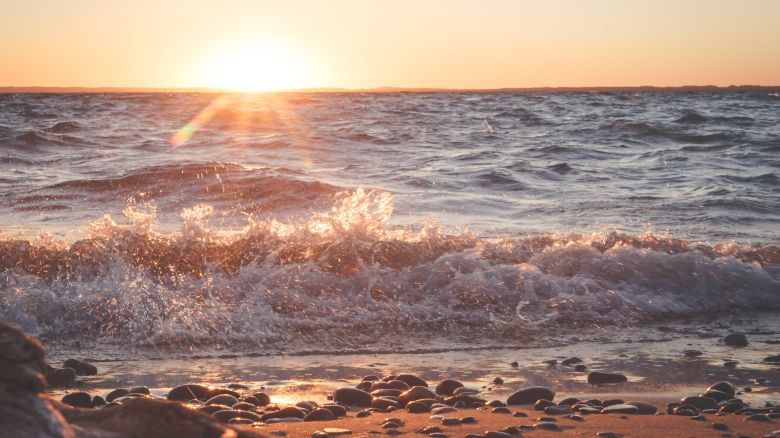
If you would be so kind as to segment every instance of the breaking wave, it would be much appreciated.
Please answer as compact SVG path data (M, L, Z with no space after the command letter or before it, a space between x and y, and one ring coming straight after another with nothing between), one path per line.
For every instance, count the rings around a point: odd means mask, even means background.
M353 351L384 342L398 350L413 348L401 343L403 339L478 336L513 343L524 343L542 328L562 330L593 326L634 326L660 321L718 315L740 310L780 310L780 248L774 246L726 244L707 245L651 233L544 234L524 237L485 239L467 231L448 234L431 222L409 227L390 227L393 204L389 192L359 190L337 194L332 208L297 221L249 220L241 233L227 233L210 227L211 206L202 204L183 211L180 232L164 234L155 230L156 214L153 204L128 206L119 222L108 216L87 225L88 238L72 243L46 237L27 241L6 236L0 242L0 319L20 325L25 331L50 339L97 339L142 345L248 344L264 348L325 348Z

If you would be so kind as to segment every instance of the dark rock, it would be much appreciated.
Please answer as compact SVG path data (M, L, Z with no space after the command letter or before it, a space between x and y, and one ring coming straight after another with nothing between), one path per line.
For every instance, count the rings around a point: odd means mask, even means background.
M485 438L511 438L511 435L507 433L499 431L487 431L483 434Z
M556 406L557 405L553 402L549 400L543 399L539 399L534 405L534 410L539 411L543 411L548 407Z
M578 410L579 413L587 415L595 414L599 414L601 413L601 409L600 408L592 407L583 407Z
M406 405L406 408L409 412L414 413L425 413L430 411L430 406L424 403L416 401L412 401Z
M345 417L347 414L347 410L344 406L333 404L325 404L319 407L321 408L330 410L334 417L334 418L338 418Z
M728 430L728 426L724 423L720 422L716 422L712 424L713 429L720 430Z
M370 381L361 381L356 387L356 388L367 392L371 392L371 390L373 383Z
M107 402L104 398L98 395L93 398L92 403L92 407L99 407L104 406L108 403Z
M626 382L627 380L626 376L621 374L613 373L594 372L590 372L587 377L587 382L590 384L604 384L619 383Z
M372 401L371 407L377 408L383 410L389 407L397 407L398 404L397 400L384 397L374 397Z
M585 421L585 418L579 415L573 414L572 413L569 418L574 421Z
M725 401L733 398L733 396L723 392L716 390L709 390L699 396L704 397L710 398L718 402Z
M247 390L250 388L246 385L237 383L232 383L227 385L228 388L234 390Z
M371 395L375 397L398 397L404 392L398 389L379 389L377 390L373 391L372 390Z
M317 407L317 403L312 401L301 401L297 403L296 402L295 406L303 409L309 412L313 410Z
M703 352L702 352L698 350L687 350L683 351L683 353L686 357L693 358L698 357L703 355Z
M257 405L260 406L266 406L271 403L271 399L269 395L263 392L258 392L251 395L256 398L258 402Z
M304 421L308 422L311 421L325 421L334 419L333 413L330 410L322 408L317 408L308 413L304 418Z
M491 410L491 413L498 414L511 414L511 410L506 407L496 407Z
M448 406L445 406L441 407L431 408L431 414L436 415L440 415L457 411L457 409L453 407Z
M93 365L79 360L73 359L68 359L63 363L63 368L71 368L75 370L77 375L82 376L88 376L97 374L97 368Z
M633 401L626 404L636 406L639 410L636 414L643 415L653 415L657 412L657 408L654 404L643 402Z
M62 402L71 406L83 408L92 408L92 398L89 393L83 392L74 392L64 395L61 400Z
M562 406L549 406L544 409L545 414L550 415L567 415L572 413L572 409L571 406L564 405Z
M640 408L636 406L629 404L616 404L618 405L613 405L606 407L602 410L602 414L640 414Z
M415 375L409 374L398 374L394 380L402 381L411 387L417 386L428 387L428 383L424 380Z
M226 394L220 394L209 399L204 403L207 405L217 404L229 406L233 406L234 404L238 403L238 399L230 395Z
M728 334L730 335L725 336L723 340L725 344L729 346L744 347L749 344L746 335L741 333Z
M745 418L746 421L755 421L759 422L770 423L774 421L766 415L764 414L752 414L754 415L750 415Z
M718 391L734 396L736 392L736 388L731 382L725 381L720 381L710 386L706 391L714 391L712 390Z
M560 401L557 404L560 406L572 406L580 402L580 400L576 398L571 397Z
M212 416L222 421L226 422L233 418L243 418L248 419L254 422L261 421L261 417L254 413L248 411L234 410L222 410L212 413Z
M249 411L253 412L257 411L257 407L254 404L246 402L238 402L231 406L232 409Z
M621 399L610 399L602 402L601 405L602 407L606 407L614 405L623 404L625 404L625 401Z
M440 382L435 388L435 392L442 395L451 396L455 390L455 389L460 388L464 386L461 382L455 380L449 379L445 379Z
M437 426L428 426L420 430L420 433L425 434L439 433L443 431L442 430L441 428Z
M451 425L457 425L461 424L461 423L460 419L452 417L446 417L441 420L441 424L450 426Z
M149 388L145 386L136 386L128 389L129 394L140 394L149 395L151 394Z
M167 397L168 400L177 401L188 401L193 399L206 400L209 393L209 389L203 385L193 384L188 384L186 385L182 385L172 388ZM111 397L106 400L112 401Z
M772 355L774 356L769 356L763 359L763 362L775 364L780 364L780 355Z
M596 436L603 438L619 438L619 435L614 432L608 431L601 431L603 432L598 432L597 431Z
M291 418L304 419L306 415L305 411L297 407L292 406L288 406L273 412L268 412L261 416L259 421L265 421L269 419L286 418ZM233 411L236 412L244 412L242 411Z
M201 412L207 413L208 414L212 414L218 411L224 410L228 410L231 408L230 407L222 405L210 405L206 406L203 406L197 409Z
M706 397L694 396L689 396L681 399L681 403L691 405L695 407L699 410L708 409L718 409L718 403L714 399Z
M438 395L426 387L422 386L415 386L410 389L402 393L399 397L399 406L402 407L411 402L422 399L438 399Z
M507 400L507 405L516 405L533 404L542 399L547 400L554 400L555 392L545 387L536 386L523 389L516 392L509 396Z
M672 415L674 410L675 409L680 406L681 406L681 403L677 402L671 402L667 404L666 409L667 414Z
M513 414L514 417L518 417L525 418L529 416L525 413L521 411L518 411Z
M371 407L373 398L371 394L365 391L354 388L344 387L338 389L334 392L333 399L334 401L350 405L365 407Z
M458 387L453 391L453 395L470 394L477 394L481 391L475 388L462 387Z
M230 419L226 422L229 424L235 424L250 425L254 423L255 422L251 419L236 417Z
M704 421L706 420L705 416L701 415L691 416L691 420L698 421Z
M378 376L374 375L368 375L363 377L362 381L368 381L372 382L375 381L379 381L380 379Z
M694 416L698 414L697 410L693 407L686 407L686 405L684 405L674 409L673 414L673 415L680 416Z
M77 375L75 370L71 368L53 368L45 364L44 372L44 376L49 387L71 387L75 381Z
M477 423L477 419L475 417L471 416L468 416L460 418L460 423L463 424L475 424Z
M364 410L357 412L355 415L356 418L362 418L367 417L372 415L372 412L367 410Z
M583 372L587 371L587 366L583 364L578 364L574 366L574 370L578 372Z
M574 357L569 357L561 362L562 365L567 366L571 366L576 364L580 364L583 362L580 358Z
M505 403L500 401L501 400L491 400L485 404L486 406L493 407L499 407L506 406L506 404Z
M107 394L106 399L108 402L112 402L116 399L120 397L123 397L129 394L128 390L124 388L117 388ZM189 401L189 398L188 400L185 401Z
M493 381L494 384L500 385L504 383L504 380L500 377L496 377Z
M485 400L476 396L467 394L459 394L461 395L456 395L449 397L444 400L444 403L451 406L455 406L456 403L461 402L466 406L470 406L475 403L485 403Z
M535 429L545 430L550 431L557 431L562 430L560 426L558 424L551 422L541 422L533 425Z
M519 363L516 361L514 361L509 364L509 365L514 368L515 368L519 367Z

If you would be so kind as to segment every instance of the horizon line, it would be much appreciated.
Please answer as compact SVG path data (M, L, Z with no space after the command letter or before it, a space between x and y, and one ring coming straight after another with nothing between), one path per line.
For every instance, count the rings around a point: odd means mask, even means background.
M779 89L780 85L756 85L744 84L727 86L709 85L657 86L653 85L629 86L560 86L526 87L470 88L405 87L384 86L369 88L351 88L329 87L297 88L261 91L249 91L202 87L98 87L70 86L66 87L38 86L0 86L0 94L71 93L195 93L214 94L218 93L231 94L284 94L307 93L454 93L476 93L497 92L502 93L543 92L585 92L656 91L757 91Z

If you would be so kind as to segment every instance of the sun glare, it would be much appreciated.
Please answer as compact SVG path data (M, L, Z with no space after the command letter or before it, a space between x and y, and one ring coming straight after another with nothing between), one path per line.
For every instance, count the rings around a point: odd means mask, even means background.
M221 50L215 56L210 65L211 74L207 80L208 86L233 91L262 92L305 87L304 79L305 75L304 66L291 50L280 45L264 42L262 43L246 43L234 45Z

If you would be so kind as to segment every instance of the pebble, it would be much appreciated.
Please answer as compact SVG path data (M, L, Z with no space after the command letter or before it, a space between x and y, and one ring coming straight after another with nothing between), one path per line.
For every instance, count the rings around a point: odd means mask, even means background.
M732 394L728 394L724 392L716 390L707 390L706 392L701 394L701 396L713 399L717 402L721 402L723 401L732 399L734 395Z
M457 411L457 409L453 407L446 406L444 407L438 407L431 410L432 415L433 414L443 414Z
M571 406L564 405L562 406L549 406L544 409L545 414L550 415L567 415L572 413L572 409Z
M514 368L515 368L519 367L519 363L516 361L514 361L509 364L509 365Z
M557 405L553 402L545 399L542 399L537 401L534 405L534 410L539 411L543 411L548 407L556 406Z
M607 431L603 431L605 432L598 432L597 431L596 436L604 438L619 438L619 434L618 436L615 432Z
M511 438L511 435L505 432L497 431L487 431L482 435L486 438Z
M74 382L77 375L75 370L71 368L52 368L47 365L46 369L44 371L44 375L49 386L54 387L70 387Z
M504 380L500 377L496 377L493 381L493 383L499 385L504 383Z
M468 416L460 418L460 422L463 424L473 424L477 423L477 419L475 417L471 416Z
M694 396L691 396L680 399L683 405L687 404L695 407L700 410L707 409L718 409L718 403L713 399L708 397Z
M728 430L728 426L724 423L720 422L713 422L712 425L713 429L720 430Z
M587 377L587 382L590 384L607 384L627 382L626 376L621 374L613 373L594 372L590 372Z
M400 374L396 376L394 380L400 381L406 383L410 387L420 386L428 388L428 383L424 380L419 377L412 374L408 374L404 373L405 374Z
M725 381L720 381L708 387L706 391L718 391L734 396L736 392L736 388L731 382Z
M304 421L308 422L311 421L323 421L330 420L334 419L334 415L330 410L323 408L317 408L308 413L304 418Z
M410 389L402 393L398 398L401 406L405 405L413 401L424 399L432 399L436 400L438 398L437 394L426 387L422 386L415 386Z
M92 398L89 393L83 392L72 392L62 397L61 401L65 404L76 407L85 408L92 408Z
M68 359L63 363L63 368L71 368L75 371L77 375L82 376L87 376L96 375L98 371L96 367L86 362L75 359Z
M323 428L324 432L329 435L336 435L351 434L352 432L351 430L342 428Z
M302 420L306 415L305 411L297 407L292 406L288 406L283 408L276 411L267 412L261 417L261 421L268 422L269 419L288 418L297 418ZM241 411L233 411L236 412L243 412Z
M636 406L628 404L618 404L616 405L612 405L605 408L601 411L604 414L637 414L640 412L640 408Z
M316 431L312 433L311 438L328 438L329 436L328 434L322 431Z
M534 428L537 429L543 430L554 431L562 430L560 426L559 427L556 423L550 422L541 422L533 425Z
M104 406L107 404L106 400L102 397L98 395L93 398L92 403L92 407L95 407Z
M445 434L440 432L437 432L429 434L429 437L434 438L446 438L449 436Z
M602 402L601 405L602 407L606 407L619 404L625 404L625 401L621 399L610 399Z
M508 426L501 431L511 435L517 435L521 434L521 432L517 427L513 426Z
M204 400L206 399L209 393L209 389L203 385L193 384L188 384L186 385L182 385L175 387L168 393L167 398L168 400L181 401L188 401L193 399ZM124 395L130 392L129 391L122 394ZM112 401L112 399L107 398L108 401ZM110 397L113 392L108 395ZM119 391L120 389L114 390Z
M206 401L206 405L211 405L215 404L231 406L238 403L238 399L230 395L226 394L221 394L215 396L211 398Z
M573 414L569 416L570 419L574 421L585 421L585 418L579 415Z
M355 418L362 418L367 417L372 415L373 414L369 411L367 410L364 410L357 412L355 416L357 417Z
M455 380L449 379L444 379L435 387L435 391L437 394L449 396L453 395L455 390L464 386L461 382Z
M260 406L266 406L270 404L271 403L271 399L269 395L264 392L258 392L251 395L258 401L257 405Z
M326 404L319 407L330 410L334 417L334 418L345 417L347 414L347 410L344 406L332 404Z
M333 400L344 404L365 407L371 407L372 405L373 396L368 392L355 388L343 387L336 390L333 395Z
M420 433L427 434L437 433L442 432L441 428L437 426L428 426L420 430Z
M145 386L134 386L136 387L132 387L128 390L130 394L140 394L149 395L151 394L149 388Z
M461 420L458 418L450 417L446 417L441 420L442 425L457 425L461 424Z
M276 418L270 418L266 420L263 421L268 424L285 423L299 423L305 421L301 418L291 417L280 417Z
M414 401L406 405L406 409L410 412L413 413L425 413L430 411L430 407L426 404L418 401Z
M496 407L491 410L491 413L498 414L511 414L511 410L509 408L505 407Z
M235 417L228 420L227 419L227 423L232 424L242 424L247 425L252 424L255 422L253 420L245 418L237 417Z
M520 390L510 395L507 400L506 405L514 405L535 404L539 399L553 400L555 396L555 392L548 388L539 386L531 387Z
M631 401L626 404L636 406L639 410L636 414L643 415L653 415L657 412L657 408L654 404L643 402Z
M583 364L579 364L574 366L574 370L578 372L583 372L587 371L587 366Z
M698 421L705 421L706 419L704 415L698 415L690 417L691 420Z
M745 334L739 333L730 334L725 336L723 340L726 345L731 346L744 347L748 345L748 340Z
M514 417L528 417L528 415L526 413L519 411L513 414Z
M695 358L693 357L698 357L703 355L703 352L702 352L698 350L686 350L682 352L686 357Z
M754 415L750 415L745 418L746 421L753 421L769 423L774 421L771 418L764 414L752 414Z
M769 356L763 359L763 362L772 363L780 363L780 355L772 355L774 356Z
M561 364L565 366L569 366L577 364L582 363L581 359L577 357L569 357L561 362Z
M127 389L123 388L117 388L110 392L106 395L106 401L111 402L120 397L126 396L129 392Z

